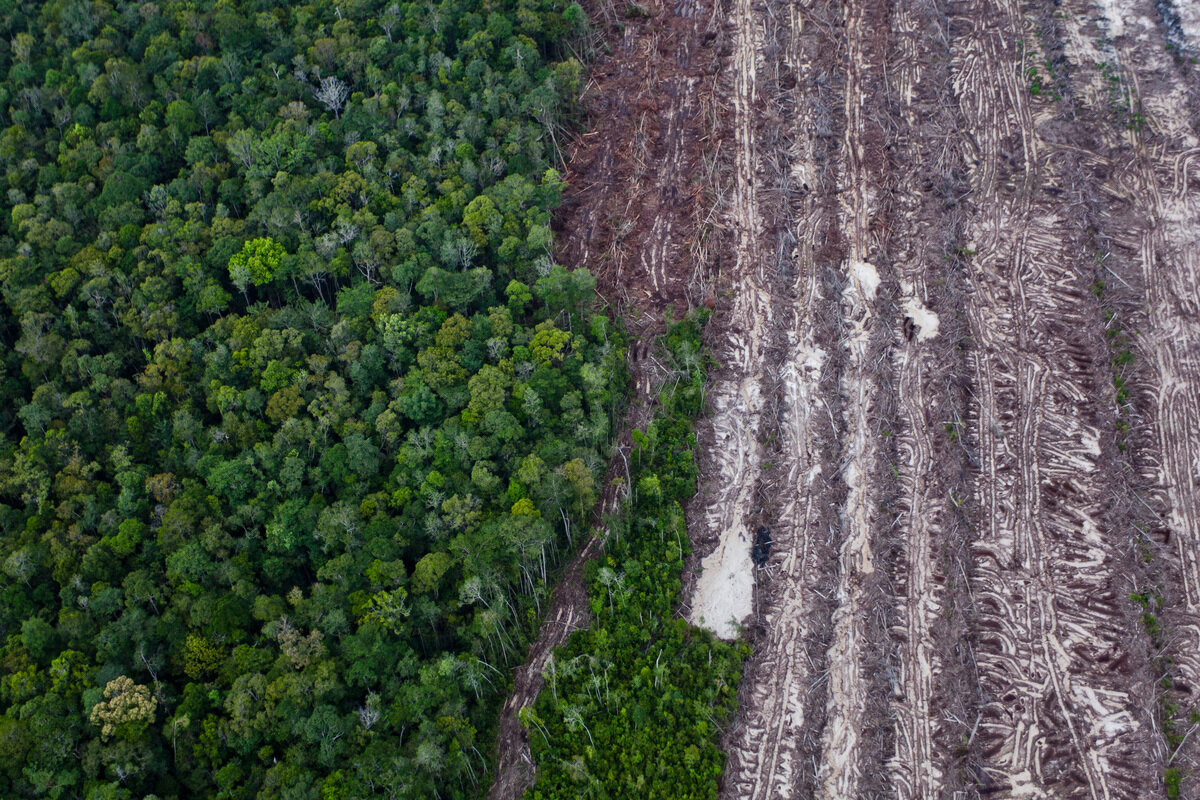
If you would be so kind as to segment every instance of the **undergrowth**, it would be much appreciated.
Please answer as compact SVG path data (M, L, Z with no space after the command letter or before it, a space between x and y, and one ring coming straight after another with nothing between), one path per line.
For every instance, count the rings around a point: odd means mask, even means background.
M1167 635L1161 616L1166 604L1162 588L1148 586L1141 591L1130 593L1129 598L1141 608L1140 620L1153 649L1152 670L1158 681L1156 713L1170 755L1161 773L1167 798L1180 798L1184 773L1171 762L1188 735L1181 730L1185 720L1193 724L1200 722L1200 717L1196 711L1187 716L1174 700L1171 657L1164 651ZM1098 277L1092 285L1092 291L1100 302L1106 319L1105 336L1112 353L1110 364L1115 391L1117 442L1119 450L1126 451L1133 407L1127 380L1127 369L1136 361L1130 332L1123 329L1106 299L1107 284ZM1155 555L1143 524L1135 522L1137 544L1141 559L1147 565L1153 564ZM1096 252L1097 265L1102 265L1104 256Z
M660 411L644 432L634 431L635 446L629 460L630 499L610 523L604 555L589 566L588 581L593 624L555 651L546 670L546 685L533 706L521 712L538 768L537 784L525 795L530 800L569 798L715 798L725 758L717 744L719 726L733 713L742 664L750 649L744 642L726 643L678 618L683 560L690 550L681 503L695 493L697 472L692 454L695 443L692 420L703 411L703 389L711 359L702 349L699 336L707 311L671 323L661 344L672 362L678 380L669 381L659 395Z

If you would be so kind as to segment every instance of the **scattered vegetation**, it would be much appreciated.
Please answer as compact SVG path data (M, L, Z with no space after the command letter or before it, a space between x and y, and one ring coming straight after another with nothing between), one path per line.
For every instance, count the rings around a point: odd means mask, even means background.
M1161 676L1158 681L1157 714L1169 755L1162 775L1167 796L1174 799L1180 796L1183 773L1179 768L1170 765L1188 735L1180 730L1184 716L1179 706L1172 698L1173 680L1171 676L1171 665L1169 657L1163 654L1166 633L1159 617L1165 606L1165 600L1160 589L1147 589L1130 595L1130 599L1142 608L1142 622L1155 652L1153 663L1156 674ZM1190 720L1194 726L1200 722L1197 712L1193 711Z
M1117 69L1107 61L1097 63L1096 66L1108 91L1109 109L1120 125L1130 130L1141 130L1146 122L1139 103L1135 101L1132 93ZM1111 41L1106 38L1098 41L1098 46L1111 48Z
M1131 593L1128 598L1141 609L1141 622L1153 649L1152 663L1154 674L1158 676L1157 716L1170 757L1162 772L1167 797L1179 797L1183 773L1171 764L1174 756L1188 734L1179 732L1182 716L1180 708L1172 699L1171 659L1164 652L1167 635L1161 616L1166 605L1161 586ZM1108 284L1098 276L1090 288L1100 303L1106 319L1105 335L1111 352L1110 366L1116 391L1117 411L1117 446L1123 452L1128 448L1127 437L1130 430L1129 419L1133 412L1132 403L1126 383L1126 369L1135 362L1130 336L1121 326L1106 299ZM1142 564L1149 565L1155 561L1155 552L1144 523L1134 521L1135 539ZM1102 269L1108 254L1098 249L1093 255L1098 269Z

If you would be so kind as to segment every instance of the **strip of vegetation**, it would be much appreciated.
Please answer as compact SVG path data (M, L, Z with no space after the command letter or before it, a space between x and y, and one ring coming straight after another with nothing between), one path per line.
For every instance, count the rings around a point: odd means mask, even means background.
M1154 648L1154 670L1159 676L1159 692L1157 698L1157 713L1163 736L1168 748L1169 759L1162 773L1167 798L1180 798L1184 773L1179 767L1172 766L1174 758L1188 735L1180 730L1186 725L1194 728L1200 724L1200 710L1193 710L1187 715L1172 698L1174 683L1171 676L1171 660L1164 652L1164 631L1158 615L1162 613L1165 603L1161 591L1148 589L1142 592L1130 594L1130 599L1142 608L1141 620Z
M297 3L0 0L0 396L0 796L8 798L411 798L475 796L483 790L508 663L523 653L554 572L594 502L624 368L621 344L605 318L591 315L591 277L552 264L549 211L561 194L552 141L583 70L567 52L586 24L580 8L557 0Z
M604 556L589 567L589 597L594 619L591 628L576 633L554 655L546 671L546 685L533 707L523 712L538 770L537 783L526 796L532 800L588 798L715 798L725 756L717 745L718 730L736 707L736 691L748 645L723 642L678 618L682 563L690 548L681 503L696 492L696 469L691 455L695 444L692 421L703 409L703 391L709 359L701 350L700 331L706 312L669 325L663 343L679 378L668 383L659 396L661 411L645 432L634 432L635 447L630 457L630 497L623 511L609 522Z
M1129 390L1127 384L1126 370L1134 361L1133 345L1129 336L1116 319L1115 313L1106 306L1105 301L1106 282L1098 278L1092 283L1092 291L1101 302L1106 321L1105 336L1111 349L1114 353L1110 361L1117 406L1117 415L1118 447L1123 453L1127 448L1127 437L1130 429L1129 418L1132 410ZM1102 265L1105 256L1097 251L1096 260L1098 265Z
M1171 658L1164 650L1166 632L1160 617L1166 605L1161 587L1148 588L1132 593L1128 597L1141 608L1141 622L1153 649L1151 666L1158 683L1159 691L1156 700L1156 714L1170 757L1162 773L1167 798L1179 798L1184 774L1178 767L1172 766L1174 756L1188 735L1179 731L1185 721L1192 726L1200 722L1200 711L1193 710L1187 715L1172 698L1178 695L1174 690ZM1107 283L1098 277L1092 284L1092 291L1099 300L1106 320L1105 335L1112 355L1110 362L1115 394L1117 416L1116 423L1118 449L1123 452L1127 451L1130 428L1129 420L1134 411L1127 381L1127 370L1135 361L1133 342L1128 332L1121 327L1106 298ZM1154 550L1141 522L1135 522L1136 539L1141 560L1147 568L1155 562ZM1106 255L1098 250L1095 255L1097 267L1102 267Z

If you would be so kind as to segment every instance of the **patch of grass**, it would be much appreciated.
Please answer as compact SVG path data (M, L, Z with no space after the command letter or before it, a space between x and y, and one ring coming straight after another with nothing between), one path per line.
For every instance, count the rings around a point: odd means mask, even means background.
M1030 66L1027 71L1026 76L1029 80L1029 91L1032 96L1040 96L1042 92L1042 78L1038 71L1036 66Z
M1182 774L1178 768L1170 767L1164 770L1163 776L1166 792L1168 798L1176 798L1180 797Z

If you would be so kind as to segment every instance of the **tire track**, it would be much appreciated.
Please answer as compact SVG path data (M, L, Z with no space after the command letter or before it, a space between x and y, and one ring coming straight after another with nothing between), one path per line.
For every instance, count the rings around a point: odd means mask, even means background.
M772 553L758 601L761 638L743 684L746 713L729 738L731 758L725 796L766 798L811 796L817 771L813 756L819 751L820 719L826 705L821 664L829 619L827 577L834 565L837 524L829 516L835 502L829 451L836 408L821 394L837 392L835 377L827 368L828 355L816 342L836 339L837 292L829 289L817 259L831 265L841 258L836 249L836 174L816 153L829 147L829 89L810 83L816 69L810 61L818 40L830 45L821 23L806 31L801 6L758 6L735 2L735 86L744 86L751 62L747 48L755 48L754 75L759 83L749 103L745 141L756 141L749 126L779 119L785 127L766 130L767 142L774 138L773 163L759 166L763 190L787 200L779 226L772 274L764 276L782 335L770 346L774 359L757 385L767 386L775 413L759 433L774 435L774 466L763 472L757 494L767 505L759 519L772 523ZM763 251L759 262L766 267L771 255Z
M689 618L726 638L734 638L753 609L754 574L751 555L752 539L746 521L753 508L762 457L761 437L766 403L763 368L773 325L768 265L760 246L764 227L758 196L761 165L756 144L754 107L758 98L757 79L761 34L750 0L733 0L734 40L731 64L734 148L733 194L728 219L734 238L734 269L733 304L723 325L728 335L717 351L724 366L713 387L710 455L715 461L716 493L703 502L704 527L720 535L715 549L703 559L699 578L694 589Z
M761 633L743 679L743 717L727 738L730 759L722 797L767 800L811 796L815 773L810 761L819 748L817 721L824 707L824 687L821 680L822 638L829 622L827 577L834 554L835 523L831 518L832 494L829 443L835 440L833 409L826 398L836 387L828 353L816 343L828 340L836 323L830 301L833 293L817 265L831 227L827 196L833 173L818 166L827 136L818 117L828 101L822 88L804 80L812 74L811 52L819 29L806 29L804 18L808 11L792 3L738 16L736 23L761 29L772 58L763 71L774 92L764 100L770 117L786 121L775 133L782 163L776 163L771 190L787 200L777 242L775 301L785 338L777 347L777 368L771 370L777 438L771 455L776 466L766 472L759 494L770 507L762 521L771 524L771 550L759 588L757 626Z
M1188 81L1163 45L1169 33L1155 22L1160 12L1150 3L1132 2L1120 10L1079 0L1066 5L1072 12L1064 21L1067 51L1085 85L1084 99L1111 156L1102 163L1110 224L1104 232L1112 248L1111 274L1124 282L1123 275L1139 287L1139 308L1125 327L1142 332L1134 337L1139 362L1148 368L1136 370L1132 407L1142 423L1133 435L1135 463L1147 486L1147 505L1154 513L1171 562L1161 576L1167 581L1166 614L1170 629L1165 646L1174 697L1194 709L1200 684L1200 242L1195 231L1200 215L1200 142L1190 121L1196 100L1185 91ZM1183 739L1166 758L1163 766L1200 766L1200 745ZM1111 114L1111 96L1119 91L1133 112L1142 113L1130 123ZM1194 48L1196 28L1183 26ZM1195 778L1189 776L1187 790L1196 793Z
M761 523L770 525L770 553L757 596L756 649L743 675L743 715L725 739L730 757L722 797L765 800L803 798L815 792L821 726L826 700L828 674L821 668L827 645L839 524L832 513L838 503L832 447L836 437L836 357L816 343L837 341L839 289L829 284L829 270L840 258L836 220L836 174L830 153L840 146L833 137L834 88L815 76L827 76L828 62L844 55L821 19L832 18L832 4L803 7L796 4L745 5L734 16L739 31L756 31L757 75L762 81L755 119L775 156L760 175L764 194L782 199L781 219L776 216L772 299L782 335L772 346L772 361L767 369L773 413L767 423L774 438L771 467L763 471L757 495L763 505Z
M1168 526L1177 563L1185 618L1175 631L1186 639L1175 648L1179 666L1192 690L1200 687L1200 242L1195 229L1200 216L1200 142L1189 124L1188 101L1180 82L1168 80L1174 70L1149 25L1126 25L1126 35L1115 39L1112 46L1123 67L1133 105L1145 109L1145 127L1128 131L1135 155L1126 190L1143 222L1138 233L1137 261L1144 286L1149 325L1147 355L1157 377L1157 406L1150 421L1157 435L1159 458L1154 483L1165 491ZM1154 9L1135 1L1124 12L1126 16L1144 20ZM1133 63L1148 76L1144 80L1127 67Z
M957 1L943 31L934 4L843 3L838 21L821 2L780 7L732 0L733 57L735 291L725 376L716 388L717 492L705 506L708 529L725 532L720 549L705 561L697 595L734 562L749 572L751 540L746 524L761 497L776 543L760 586L756 651L746 670L741 718L726 739L731 753L724 798L974 797L1145 797L1156 755L1144 699L1153 695L1137 653L1130 660L1123 535L1104 515L1113 490L1100 434L1112 427L1114 396L1091 278L1087 225L1074 215L1066 188L1081 179L1080 166L1045 99L1032 100L1026 69L1042 62L1029 21L1008 0ZM767 245L775 190L803 187L788 207L795 248L774 276ZM971 339L965 376L954 355L934 348L940 302L958 302L962 322ZM899 499L894 523L880 512L889 495L880 470L890 452L878 428L896 402ZM938 261L957 245L960 226L975 254L959 273ZM782 159L762 131L781 114L789 140ZM772 108L771 89L794 86L795 108ZM961 518L976 528L969 556L962 554ZM953 380L972 398L960 423ZM769 181L771 160L785 160L787 181ZM968 462L969 499L952 492ZM891 679L890 719L879 705ZM891 174L884 145L904 169ZM953 95L958 105L930 121ZM819 276L837 270L832 288Z
M1026 43L1034 40L1015 6L979 1L955 5L956 22L967 32L954 43L953 63L962 114L975 149L970 178L977 213L970 226L976 255L970 272L971 296L966 311L975 347L971 355L976 397L969 422L980 462L974 489L978 529L972 580L978 602L978 667L984 698L977 748L993 785L1021 797L1078 796L1108 798L1144 796L1145 768L1154 753L1135 710L1129 678L1107 668L1124 639L1116 536L1102 527L1106 487L1100 464L1098 397L1108 395L1094 354L1103 351L1094 326L1089 330L1088 270L1079 262L1085 250L1079 231L1058 201L1066 176L1037 131L1048 119L1044 108L1035 114L1025 80L1027 65L1041 60Z
M967 495L958 475L965 465L962 451L948 442L943 427L961 419L954 392L950 391L953 370L962 368L952 349L959 323L930 309L954 309L959 280L948 261L961 234L962 154L950 135L961 126L951 113L953 94L946 66L948 43L925 34L942 27L935 4L896 5L892 15L892 50L889 60L892 94L901 122L893 156L899 164L918 165L897 175L894 238L898 243L894 264L900 284L901 324L894 332L892 360L898 402L897 473L899 484L892 634L896 672L892 689L895 750L887 765L887 785L900 800L946 797L958 789L953 767L954 745L970 739L974 711L966 708L975 695L972 678L964 675L955 653L964 650L964 599L953 596L955 591L965 593L964 536L950 499ZM952 343L938 336L944 326Z

